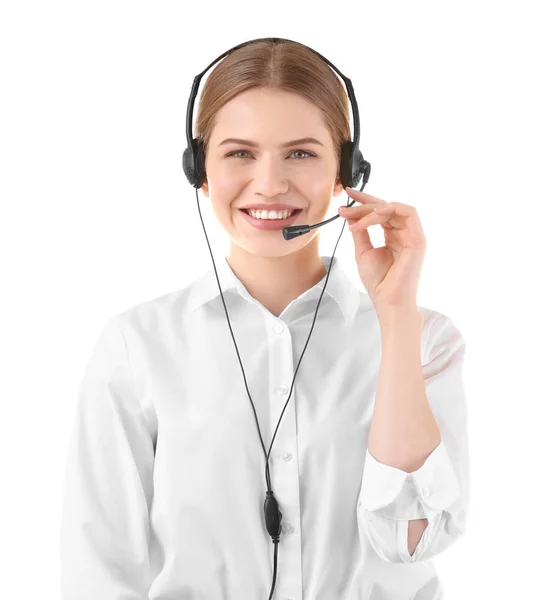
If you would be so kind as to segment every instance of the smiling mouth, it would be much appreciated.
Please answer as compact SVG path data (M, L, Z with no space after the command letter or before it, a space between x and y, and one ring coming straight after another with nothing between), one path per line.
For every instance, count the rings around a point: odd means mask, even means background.
M302 211L302 209L294 209L291 214L287 219L291 218ZM285 219L261 219L260 220L270 221L274 221L287 220ZM251 216L248 210L249 209L240 209L241 211L250 216Z

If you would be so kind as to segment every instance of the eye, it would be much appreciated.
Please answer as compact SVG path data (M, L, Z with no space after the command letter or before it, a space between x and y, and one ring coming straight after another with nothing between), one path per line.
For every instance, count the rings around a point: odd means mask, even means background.
M308 155L307 157L314 157L315 155L307 151L301 150L295 150L291 153L293 154L297 152L299 152Z
M315 157L316 155L310 152L303 150L297 149L299 150L293 150L291 154L298 152L305 154L307 157ZM234 156L241 153L246 153L250 154L250 152L246 150L237 150L239 151L234 151L226 155L226 157ZM246 158L244 157L238 157L241 158Z

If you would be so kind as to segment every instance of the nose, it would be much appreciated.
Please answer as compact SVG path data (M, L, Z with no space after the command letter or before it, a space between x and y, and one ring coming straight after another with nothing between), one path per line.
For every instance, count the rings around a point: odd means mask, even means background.
M278 195L283 194L288 190L288 184L287 180L284 176L284 169L280 157L275 157L271 155L263 155L256 162L253 179L253 191L257 194L271 198Z

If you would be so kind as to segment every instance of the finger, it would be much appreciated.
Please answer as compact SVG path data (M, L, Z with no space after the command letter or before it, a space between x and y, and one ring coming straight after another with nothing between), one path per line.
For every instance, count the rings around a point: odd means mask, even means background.
M414 206L401 203L392 202L377 209L377 212L382 213L389 213L390 220L388 222L397 229L409 229L413 231L422 229L422 227L418 212Z
M353 217L362 215L371 211L378 207L382 207L384 205L380 203L367 203L369 204L346 206L340 206L338 210L339 214L348 217Z
M360 219L356 222L349 226L349 230L353 232L357 232L363 230L372 225L378 224L382 224L387 223L393 214L394 213L382 214L378 212L373 211Z
M349 187L346 187L345 190L349 196L359 202L365 202L386 203L386 201L377 197L358 190L355 190Z
M386 207L392 208L397 216L408 219L417 219L419 216L417 211L415 207L407 204L394 202L386 203Z
M372 221L364 227L377 223L380 223L384 229L404 230L416 233L423 238L423 229L416 209L412 206L399 203L389 203L389 204L372 209L371 212L360 219L364 223L366 218L373 214L381 216L382 220Z

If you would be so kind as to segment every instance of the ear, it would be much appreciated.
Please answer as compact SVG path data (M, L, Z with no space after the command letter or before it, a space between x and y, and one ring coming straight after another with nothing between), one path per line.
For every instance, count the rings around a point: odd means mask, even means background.
M344 187L341 182L340 177L338 177L335 183L333 191L333 195L334 197L339 196L342 191L344 191Z
M200 188L203 193L205 197L209 197L209 193L208 184L207 180L205 179Z

